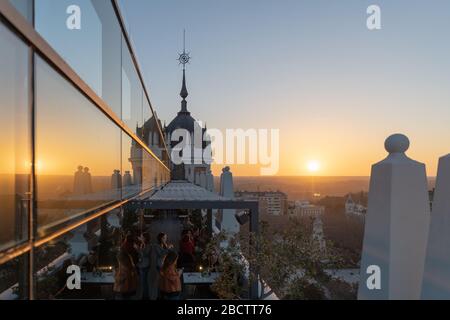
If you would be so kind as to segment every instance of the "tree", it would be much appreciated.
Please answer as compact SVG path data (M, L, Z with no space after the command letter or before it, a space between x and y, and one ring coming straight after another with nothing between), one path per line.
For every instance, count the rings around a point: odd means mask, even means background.
M341 262L335 254L331 243L327 243L327 248L323 250L313 235L313 220L308 218L292 218L288 227L284 230L274 230L265 222L260 222L260 231L258 235L253 234L241 235L234 237L230 237L223 233L214 237L204 254L208 254L215 250L219 252L221 268L223 273L213 286L220 298L235 298L244 292L243 281L235 281L241 277L245 277L249 265L257 267L248 271L247 273L251 282L256 277L270 286L271 291L265 294L266 297L274 292L281 299L324 299L330 296L327 286L331 283L332 279L324 270L329 266L337 267ZM219 245L227 241L228 245L223 248Z
M236 238L230 236L224 232L222 232L213 236L207 244L202 257L203 261L207 267L206 268L206 272L213 270L220 273L219 278L212 284L212 291L216 293L219 298L224 299L240 299L245 291L245 269L246 267L239 244Z

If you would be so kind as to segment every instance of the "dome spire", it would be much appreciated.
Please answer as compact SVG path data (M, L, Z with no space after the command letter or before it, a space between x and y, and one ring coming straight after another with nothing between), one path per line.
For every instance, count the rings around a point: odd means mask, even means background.
M188 93L186 85L185 70L183 67L183 75L182 88L180 94L180 95L183 99L184 100L188 97Z
M186 69L186 64L188 64L190 60L190 58L189 53L186 53L185 44L185 35L186 33L184 29L183 36L183 53L180 54L178 59L179 63L183 65L183 73L182 88L180 94L183 100L182 99L181 105L181 109L180 113L189 113L187 109L187 103L186 98L188 97L188 93L186 83L186 77L185 73Z
M185 73L185 69L183 67L183 77L182 88L180 94L180 95L182 98L183 99L181 103L181 113L189 113L187 109L187 103L186 98L188 97L188 93L186 85Z

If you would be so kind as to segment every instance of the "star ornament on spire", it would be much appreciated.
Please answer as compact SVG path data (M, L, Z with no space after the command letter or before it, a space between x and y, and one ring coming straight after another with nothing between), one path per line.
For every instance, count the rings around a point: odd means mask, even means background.
M184 52L180 54L179 53L179 57L178 59L179 63L183 65L184 68L186 64L189 64L191 58L189 54L189 53Z

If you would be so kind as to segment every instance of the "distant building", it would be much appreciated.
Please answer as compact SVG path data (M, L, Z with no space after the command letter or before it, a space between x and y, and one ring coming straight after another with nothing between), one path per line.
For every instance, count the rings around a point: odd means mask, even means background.
M241 191L237 191L235 194L236 198L246 200L259 200L260 212L262 213L266 213L270 215L288 215L288 198L286 194L282 192L278 191L273 192L269 191L263 192Z
M314 217L323 215L325 211L325 207L323 206L319 206L309 203L309 201L299 200L301 201L296 201L292 203L289 207L289 214L292 215L303 217Z
M352 198L351 194L349 194L345 203L345 212L347 216L365 217L365 216L367 212L367 208L360 203L356 203Z

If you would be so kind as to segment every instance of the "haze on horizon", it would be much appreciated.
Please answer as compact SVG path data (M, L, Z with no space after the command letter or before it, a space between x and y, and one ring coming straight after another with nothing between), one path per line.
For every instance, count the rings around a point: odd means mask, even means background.
M450 107L450 47L447 35L450 28L450 1L377 0L367 1L286 0L214 1L201 0L190 2L175 0L163 1L121 0L126 20L155 107L160 118L168 122L176 115L180 105L181 68L176 61L177 54L182 51L182 29L187 29L187 49L193 57L187 71L189 95L188 106L194 117L215 128L280 128L280 176L308 175L307 162L314 160L321 162L321 168L315 175L338 176L368 176L372 165L385 157L384 140L390 134L400 132L409 136L412 145L407 155L426 163L429 176L435 176L438 157L448 153ZM382 11L382 31L369 31L366 27L366 8L372 4L378 4ZM253 167L232 167L234 175L257 175L260 169Z
M276 0L179 1L120 0L127 26L155 108L160 119L169 123L180 109L181 68L176 60L182 49L182 31L187 30L187 50L193 59L187 67L188 107L194 117L207 124L208 128L227 129L280 129L280 163L279 176L369 176L371 165L386 157L383 145L387 135L399 132L406 134L412 140L408 156L427 164L427 176L435 176L438 158L448 153L450 106L450 42L446 41L450 23L450 2L443 0L430 1L420 0L376 1ZM69 162L65 165L54 164L50 153L43 152L41 174L72 174L78 164ZM366 9L371 3L381 6L382 30L370 31L366 28ZM258 176L260 171L257 165L230 166L235 176ZM98 164L89 164L97 174L111 174L106 168L114 166L105 163L109 157L101 157ZM1 162L2 173L8 173L12 164ZM217 176L224 165L216 165L213 171ZM80 141L84 148L90 148L88 141ZM11 148L5 140L4 151Z

